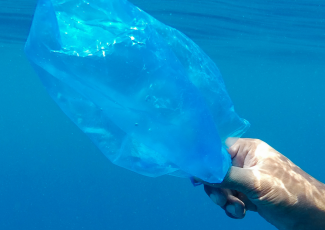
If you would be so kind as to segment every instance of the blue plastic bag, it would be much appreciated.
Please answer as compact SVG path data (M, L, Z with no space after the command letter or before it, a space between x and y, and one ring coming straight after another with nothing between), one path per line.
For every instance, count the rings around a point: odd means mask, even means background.
M217 67L197 45L182 33L161 23L130 3L124 0L39 0L25 49L27 56L53 99L69 117L98 147L113 163L141 174L154 177L166 174L185 177L195 176L209 182L221 182L226 174L231 162L223 144L228 137L239 137L249 126L248 122L238 117L234 110Z

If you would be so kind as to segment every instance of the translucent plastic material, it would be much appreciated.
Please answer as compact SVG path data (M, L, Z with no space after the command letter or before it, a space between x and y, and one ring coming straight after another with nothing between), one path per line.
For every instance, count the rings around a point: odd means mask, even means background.
M210 182L218 182L222 181L230 165L230 159L223 145L226 138L240 136L248 126L248 122L238 117L234 110L217 67L197 45L182 33L161 23L127 1L121 0L40 0L35 13L33 23L25 49L27 56L53 99L70 118L98 147L113 163L141 174L154 177L166 174L186 177L195 176Z

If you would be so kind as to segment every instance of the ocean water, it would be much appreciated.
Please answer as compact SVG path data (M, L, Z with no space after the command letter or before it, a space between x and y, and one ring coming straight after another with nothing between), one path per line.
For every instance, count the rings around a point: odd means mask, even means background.
M276 229L254 213L249 212L243 220L234 220L227 217L222 210L211 202L204 192L202 186L193 187L187 179L166 176L155 178L141 176L111 164L80 130L65 116L47 94L23 53L23 49L31 23L36 0L0 0L0 226L0 230L41 230L74 229L99 230L103 229L122 230L147 230L212 229L269 230ZM245 136L264 140L320 181L325 182L324 164L325 156L325 2L321 0L272 1L258 0L134 0L130 1L163 22L180 30L194 40L218 65L238 114L250 121L252 126Z

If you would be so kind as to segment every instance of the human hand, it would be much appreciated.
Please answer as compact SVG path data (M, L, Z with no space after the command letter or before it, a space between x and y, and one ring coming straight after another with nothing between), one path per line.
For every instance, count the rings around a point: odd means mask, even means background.
M239 219L244 218L247 210L258 212L265 219L279 229L293 229L297 230L314 229L325 229L325 185L315 179L302 170L288 159L264 142L256 139L238 139L238 141L227 150L231 156L233 165L228 172L223 182L219 184L211 184L196 178L196 180L202 182L205 190L214 203L222 207L229 217Z

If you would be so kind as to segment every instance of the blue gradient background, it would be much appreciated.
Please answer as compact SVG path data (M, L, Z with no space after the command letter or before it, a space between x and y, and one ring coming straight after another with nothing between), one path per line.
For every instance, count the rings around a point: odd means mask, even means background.
M88 139L60 110L47 94L23 53L23 48L31 22L36 1L24 0L16 1L0 0L0 229L10 230L95 229L142 230L215 229L268 230L276 229L254 213L250 213L242 220L230 220L222 210L211 202L204 192L202 186L194 188L188 180L167 176L152 178L141 176L111 164ZM325 2L320 0L274 1L258 0L237 1L227 0L132 0L133 3L165 23L179 29L193 39L218 65L238 114L250 121L252 125L246 137L258 138L267 142L320 181L325 182L324 164L325 160L325 121Z

